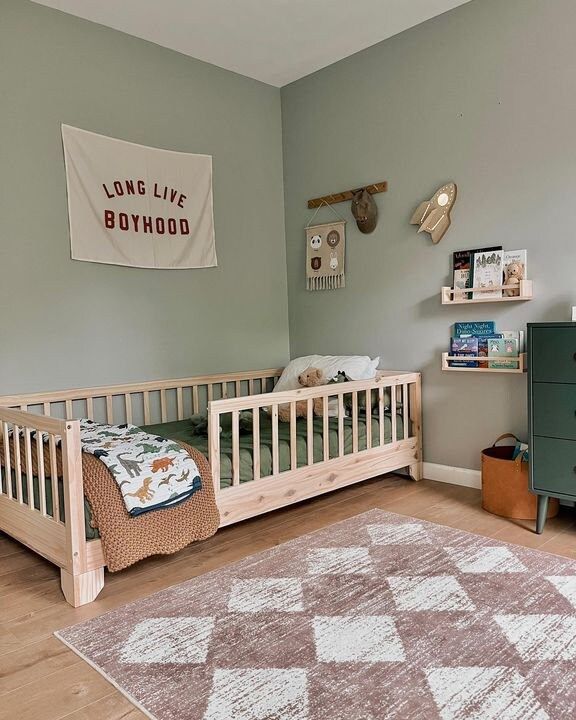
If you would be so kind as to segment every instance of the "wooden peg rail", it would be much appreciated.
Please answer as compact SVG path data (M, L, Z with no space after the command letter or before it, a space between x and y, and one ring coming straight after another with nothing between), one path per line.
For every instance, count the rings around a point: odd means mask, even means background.
M351 200L356 192L362 188L358 188L353 190L349 190L313 199L308 200L308 208L312 209L318 207L322 204L333 204L342 202L347 200ZM365 186L367 190L370 194L374 194L386 192L388 188L388 181L377 182Z

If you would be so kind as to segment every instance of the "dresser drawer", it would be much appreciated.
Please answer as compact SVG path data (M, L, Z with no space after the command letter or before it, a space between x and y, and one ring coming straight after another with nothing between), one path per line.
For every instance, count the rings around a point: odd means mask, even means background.
M576 383L576 327L537 327L532 329L531 356L530 360L532 377L534 382Z
M532 390L533 434L535 435L576 440L576 384L552 383L533 383Z
M533 440L530 461L532 465L532 485L534 490L576 496L576 442L567 440L535 436Z

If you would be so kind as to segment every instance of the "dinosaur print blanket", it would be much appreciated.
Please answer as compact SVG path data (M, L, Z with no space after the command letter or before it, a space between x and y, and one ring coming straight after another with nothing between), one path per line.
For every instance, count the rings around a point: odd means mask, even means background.
M160 508L166 508L182 502L201 489L202 485L199 469L187 451L177 443L158 436L151 435L131 424L115 425L100 424L90 420L80 420L82 450L100 459L106 466L120 488L127 511L132 517Z

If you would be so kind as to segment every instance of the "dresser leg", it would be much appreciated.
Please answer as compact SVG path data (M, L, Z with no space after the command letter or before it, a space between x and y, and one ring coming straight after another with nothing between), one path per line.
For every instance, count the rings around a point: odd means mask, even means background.
M536 533L540 535L543 531L547 516L549 497L548 495L537 495L537 512Z

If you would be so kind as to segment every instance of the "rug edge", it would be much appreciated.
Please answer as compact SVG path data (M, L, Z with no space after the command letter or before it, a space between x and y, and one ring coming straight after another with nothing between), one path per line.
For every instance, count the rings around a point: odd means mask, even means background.
M116 683L116 681L85 655L61 636L59 631L56 631L52 634L61 642L103 677L108 682L124 697L146 716L151 720L159 720L156 715L152 714L143 706L128 692Z

